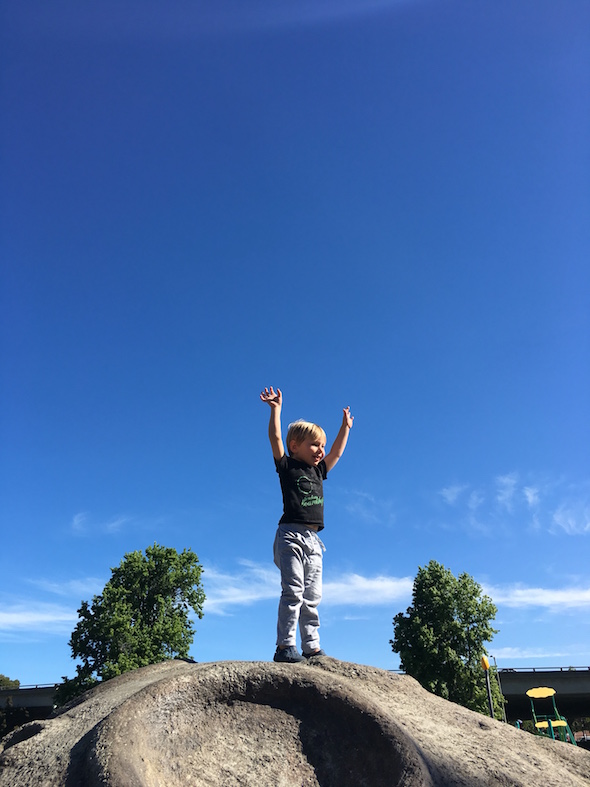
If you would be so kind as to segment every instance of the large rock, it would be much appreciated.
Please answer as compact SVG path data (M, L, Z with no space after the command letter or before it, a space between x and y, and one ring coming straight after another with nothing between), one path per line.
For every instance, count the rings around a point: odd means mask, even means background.
M196 785L271 787L376 787L399 785L406 787L517 787L550 784L572 787L590 786L590 753L566 744L538 738L428 694L411 678L321 657L299 666L257 662L227 662L198 665L174 660L131 672L105 683L63 709L55 718L26 725L5 738L0 748L0 787L38 787L42 785L137 787L170 787Z

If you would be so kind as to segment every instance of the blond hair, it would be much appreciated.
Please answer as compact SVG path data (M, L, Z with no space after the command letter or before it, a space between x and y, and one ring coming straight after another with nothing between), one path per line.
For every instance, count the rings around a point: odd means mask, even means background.
M293 440L298 445L307 439L316 440L322 439L325 444L326 440L326 435L323 428L314 423L306 421L302 419L289 424L286 440L288 452L291 454L291 450L290 445Z

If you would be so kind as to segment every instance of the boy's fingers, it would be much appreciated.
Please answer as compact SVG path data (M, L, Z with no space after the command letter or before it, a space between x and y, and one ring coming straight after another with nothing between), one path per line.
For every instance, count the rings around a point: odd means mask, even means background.
M280 389L277 388L276 393L271 385L270 389L266 387L260 394L260 398L266 401L277 399L281 400L282 396Z

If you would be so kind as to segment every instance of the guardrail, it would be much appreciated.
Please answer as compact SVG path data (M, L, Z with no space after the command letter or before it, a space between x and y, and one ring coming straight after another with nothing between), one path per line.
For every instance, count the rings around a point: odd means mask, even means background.
M516 668L502 667L497 669L500 672L523 673L534 673L559 672L563 673L574 672L585 672L590 671L590 667L545 667L523 668Z
M9 687L5 686L0 688L0 692L5 691L15 691L27 689L39 689L54 688L61 684L57 683L45 683L41 684L32 684L22 685L22 684L17 687Z

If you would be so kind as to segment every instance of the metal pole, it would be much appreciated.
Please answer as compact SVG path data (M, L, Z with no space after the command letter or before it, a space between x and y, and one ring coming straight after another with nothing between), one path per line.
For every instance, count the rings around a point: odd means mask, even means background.
M491 687L490 682L489 671L487 670L485 671L486 681L486 685L488 697L489 709L491 718L494 718L494 710L492 698Z
M489 662L486 656L483 656L481 660L481 665L484 670L486 679L486 686L488 698L489 708L491 718L494 718L494 710L491 689L489 674Z
M506 711L505 704L505 699L503 693L499 672L497 666L496 658L492 656L496 672L495 673L496 680L497 680L500 692L502 705L502 712L503 722L507 723Z

